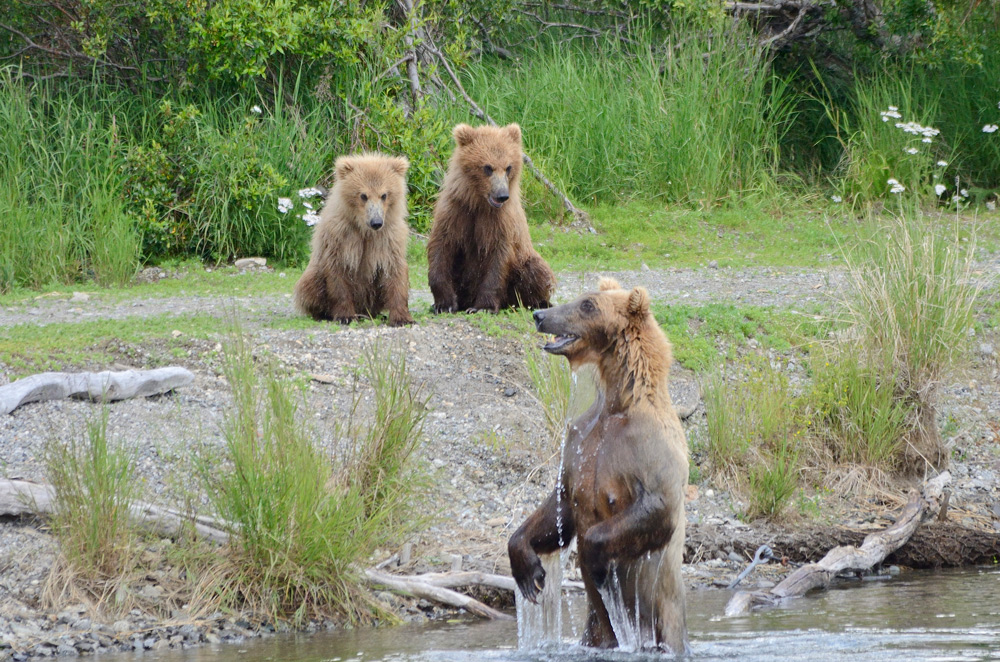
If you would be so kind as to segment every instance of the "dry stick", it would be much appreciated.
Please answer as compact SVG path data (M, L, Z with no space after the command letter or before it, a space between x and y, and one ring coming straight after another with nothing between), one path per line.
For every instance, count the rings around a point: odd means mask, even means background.
M451 606L462 608L478 616L494 620L513 620L512 616L494 609L475 599L443 587L434 585L414 578L404 578L384 573L372 569L368 569L363 571L371 584L388 588L395 591L434 601Z
M522 152L522 159L536 178L554 195L560 198L565 209L571 213L575 221L589 225L589 217L586 212L576 207L563 192L556 187L541 171L526 152ZM470 108L470 112L476 117L496 127L497 122L489 115L470 97L446 58L437 47L429 43L424 46L440 60L449 77Z
M914 491L896 522L886 529L868 535L860 548L849 546L834 547L820 562L805 565L797 569L776 586L768 590L751 592L738 592L726 605L725 616L738 616L746 613L756 606L773 604L782 599L801 596L813 588L826 588L837 574L845 570L866 570L885 559L890 554L908 541L925 516L935 516L939 509L944 487L950 479L949 472L943 472L925 483L922 497Z
M413 0L397 0L405 14L407 23L407 30L404 36L404 42L406 46L408 55L407 62L407 72L409 80L414 110L418 108L422 92L418 72L418 67L414 36L417 28L414 4Z

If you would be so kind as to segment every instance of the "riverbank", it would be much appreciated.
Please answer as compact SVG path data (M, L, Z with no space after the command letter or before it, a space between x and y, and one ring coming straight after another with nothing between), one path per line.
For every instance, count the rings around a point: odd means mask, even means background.
M181 273L148 274L155 282L172 281L171 295L134 297L127 290L34 297L6 303L0 310L0 325L14 338L27 331L74 349L45 355L31 342L27 353L8 352L0 367L0 383L42 369L118 369L181 365L195 372L195 383L166 396L110 404L108 433L135 448L146 500L181 509L203 501L190 475L193 454L223 446L220 423L231 398L221 373L220 354L226 315L235 310L258 352L270 354L301 380L312 427L327 441L350 407L359 349L377 340L406 348L409 369L432 393L418 460L429 476L430 494L414 515L430 522L411 539L410 561L390 570L409 573L463 568L507 574L505 540L554 485L557 445L525 368L525 353L537 336L510 316L418 316L418 326L396 329L370 324L343 327L304 320L291 308L291 276L282 281L269 271L229 269L232 287L224 292L178 293L175 283L193 275ZM44 609L45 579L56 557L56 545L39 521L4 521L0 534L0 658L191 646L206 642L233 641L274 631L274 625L239 616L193 615L180 604L165 608L176 562L165 550L170 541L152 541L149 548L161 556L155 570L130 586L138 606L121 618L102 623L83 605L68 603ZM995 302L986 297L969 365L942 386L938 423L951 449L953 480L949 519L969 527L1000 530L998 427L1000 399ZM788 532L835 525L861 530L881 528L897 510L903 488L872 494L841 494L824 485L801 491L781 527L742 522L739 496L694 471L687 508L690 530L713 530L717 544L688 549L687 584L694 591L725 586L746 565L745 555L725 543L744 530ZM832 309L845 283L842 271L762 268L739 269L697 268L612 273L626 286L644 284L660 306L723 304L762 307L806 321ZM87 402L55 401L26 405L0 420L0 448L4 477L45 481L41 453L47 440L79 437L99 407ZM700 374L678 363L672 373L672 395L684 421L695 467L704 462L705 414L699 395ZM709 336L719 353L759 353L796 358L799 352L790 342L774 343L753 335ZM419 621L451 613L428 603L379 592L376 597L404 620ZM598 274L561 273L559 301L594 287ZM771 564L750 574L747 585L765 587L785 570ZM1000 266L996 259L982 262L977 277L995 279ZM426 291L413 291L410 308L423 312L431 299ZM385 548L369 560L373 566L401 550ZM792 377L805 380L805 369L800 366ZM269 282L258 295L255 282ZM313 622L313 630L334 625ZM287 292L272 285L287 281Z

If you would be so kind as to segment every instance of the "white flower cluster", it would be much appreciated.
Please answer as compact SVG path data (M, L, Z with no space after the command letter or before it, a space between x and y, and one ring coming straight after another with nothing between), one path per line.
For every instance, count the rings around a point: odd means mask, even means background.
M301 215L302 220L306 223L307 226L314 226L320 219L320 215L316 212L311 210L307 210L307 212Z
M299 197L305 199L314 197L318 197L322 195L322 191L320 189L313 187L300 189L298 192Z
M283 214L288 213L292 209L293 205L291 198L279 198L277 208L279 212Z
M947 167L948 165L948 163L946 161L940 160L935 164L939 167Z
M891 178L886 181L890 187L890 193L895 194L899 194L905 191L905 187L899 181L894 178Z
M844 200L843 199L840 195L833 195L832 194L831 199L834 203L840 203Z
M1000 127L996 124L988 124L982 127L982 131L985 133L993 133L997 131Z
M251 108L251 112L258 115L262 114L262 110L260 106L259 105L255 105Z
M909 154L914 155L919 153L919 149L915 147L906 147L908 148L904 148L904 151Z
M889 105L887 111L880 112L883 122L888 122L889 118L896 119L901 119L901 115L898 111L898 107Z
M934 189L937 196L940 197L947 189L948 188L944 185L939 183L935 185Z
M927 139L925 142L930 142L930 139L937 135L941 132L937 128L923 126L915 122L897 122L895 127L900 129L907 133L914 135L920 135Z

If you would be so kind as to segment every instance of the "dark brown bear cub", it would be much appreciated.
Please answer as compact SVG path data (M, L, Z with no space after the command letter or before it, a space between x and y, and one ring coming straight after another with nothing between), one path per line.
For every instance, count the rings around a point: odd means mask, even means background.
M546 580L539 554L553 553L577 538L580 568L588 599L588 615L583 638L584 645L607 648L619 646L608 609L623 609L642 646L659 647L680 655L687 651L684 588L681 572L685 527L684 496L688 473L687 448L683 429L672 406L667 386L672 357L670 344L649 310L649 296L642 287L626 292L615 281L604 280L598 292L587 294L571 303L534 313L538 330L556 337L544 347L549 353L566 356L574 370L584 364L595 364L600 377L599 394L593 406L569 427L563 457L563 471L555 491L515 532L508 544L512 573L523 596L535 602Z
M520 128L515 123L504 127L483 126L476 128L460 123L453 131L456 144L442 190L434 211L434 220L428 245L429 284L433 295L435 312L492 311L520 305L530 308L547 307L555 286L555 275L533 248L519 192L522 159Z
M295 302L300 310L319 320L336 320L347 324L360 315L373 317L388 308L389 323L394 326L414 323L408 308L408 269L406 251L408 236L405 174L408 168L407 159L374 154L338 157L335 166L335 182L314 232L310 262L295 288Z

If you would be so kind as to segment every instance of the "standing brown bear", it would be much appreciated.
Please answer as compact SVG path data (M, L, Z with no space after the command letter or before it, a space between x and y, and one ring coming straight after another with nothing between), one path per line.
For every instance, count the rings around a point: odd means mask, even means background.
M563 471L556 488L542 506L526 520L509 541L508 550L514 579L525 598L535 602L546 578L539 556L568 546L575 535L578 543L579 564L588 600L588 616L582 644L606 649L627 643L640 646L667 648L676 655L687 652L684 587L681 572L685 527L684 498L688 472L686 439L668 392L668 375L672 359L671 346L649 310L649 296L643 287L624 292L613 280L602 280L599 292L587 294L568 304L534 312L537 330L556 336L544 349L552 354L566 356L574 370L585 364L595 364L600 377L599 394L592 407L569 426L563 456ZM620 632L630 631L638 636L620 643L611 624L615 613L625 612L628 624L618 623Z
M460 123L453 131L456 144L441 193L435 207L434 220L428 247L429 284L433 295L435 313L482 310L496 312L500 309L520 305L530 308L548 307L555 284L554 272L533 248L519 191L522 161L521 132L517 123L502 127L484 126L476 128Z
M300 310L318 320L337 320L345 324L353 321L359 314L373 317L388 308L389 323L394 326L414 323L408 308L409 279L406 252L408 235L405 174L409 165L406 159L374 153L339 157L335 164L335 183L329 194L313 236L310 263L295 287L295 302Z

